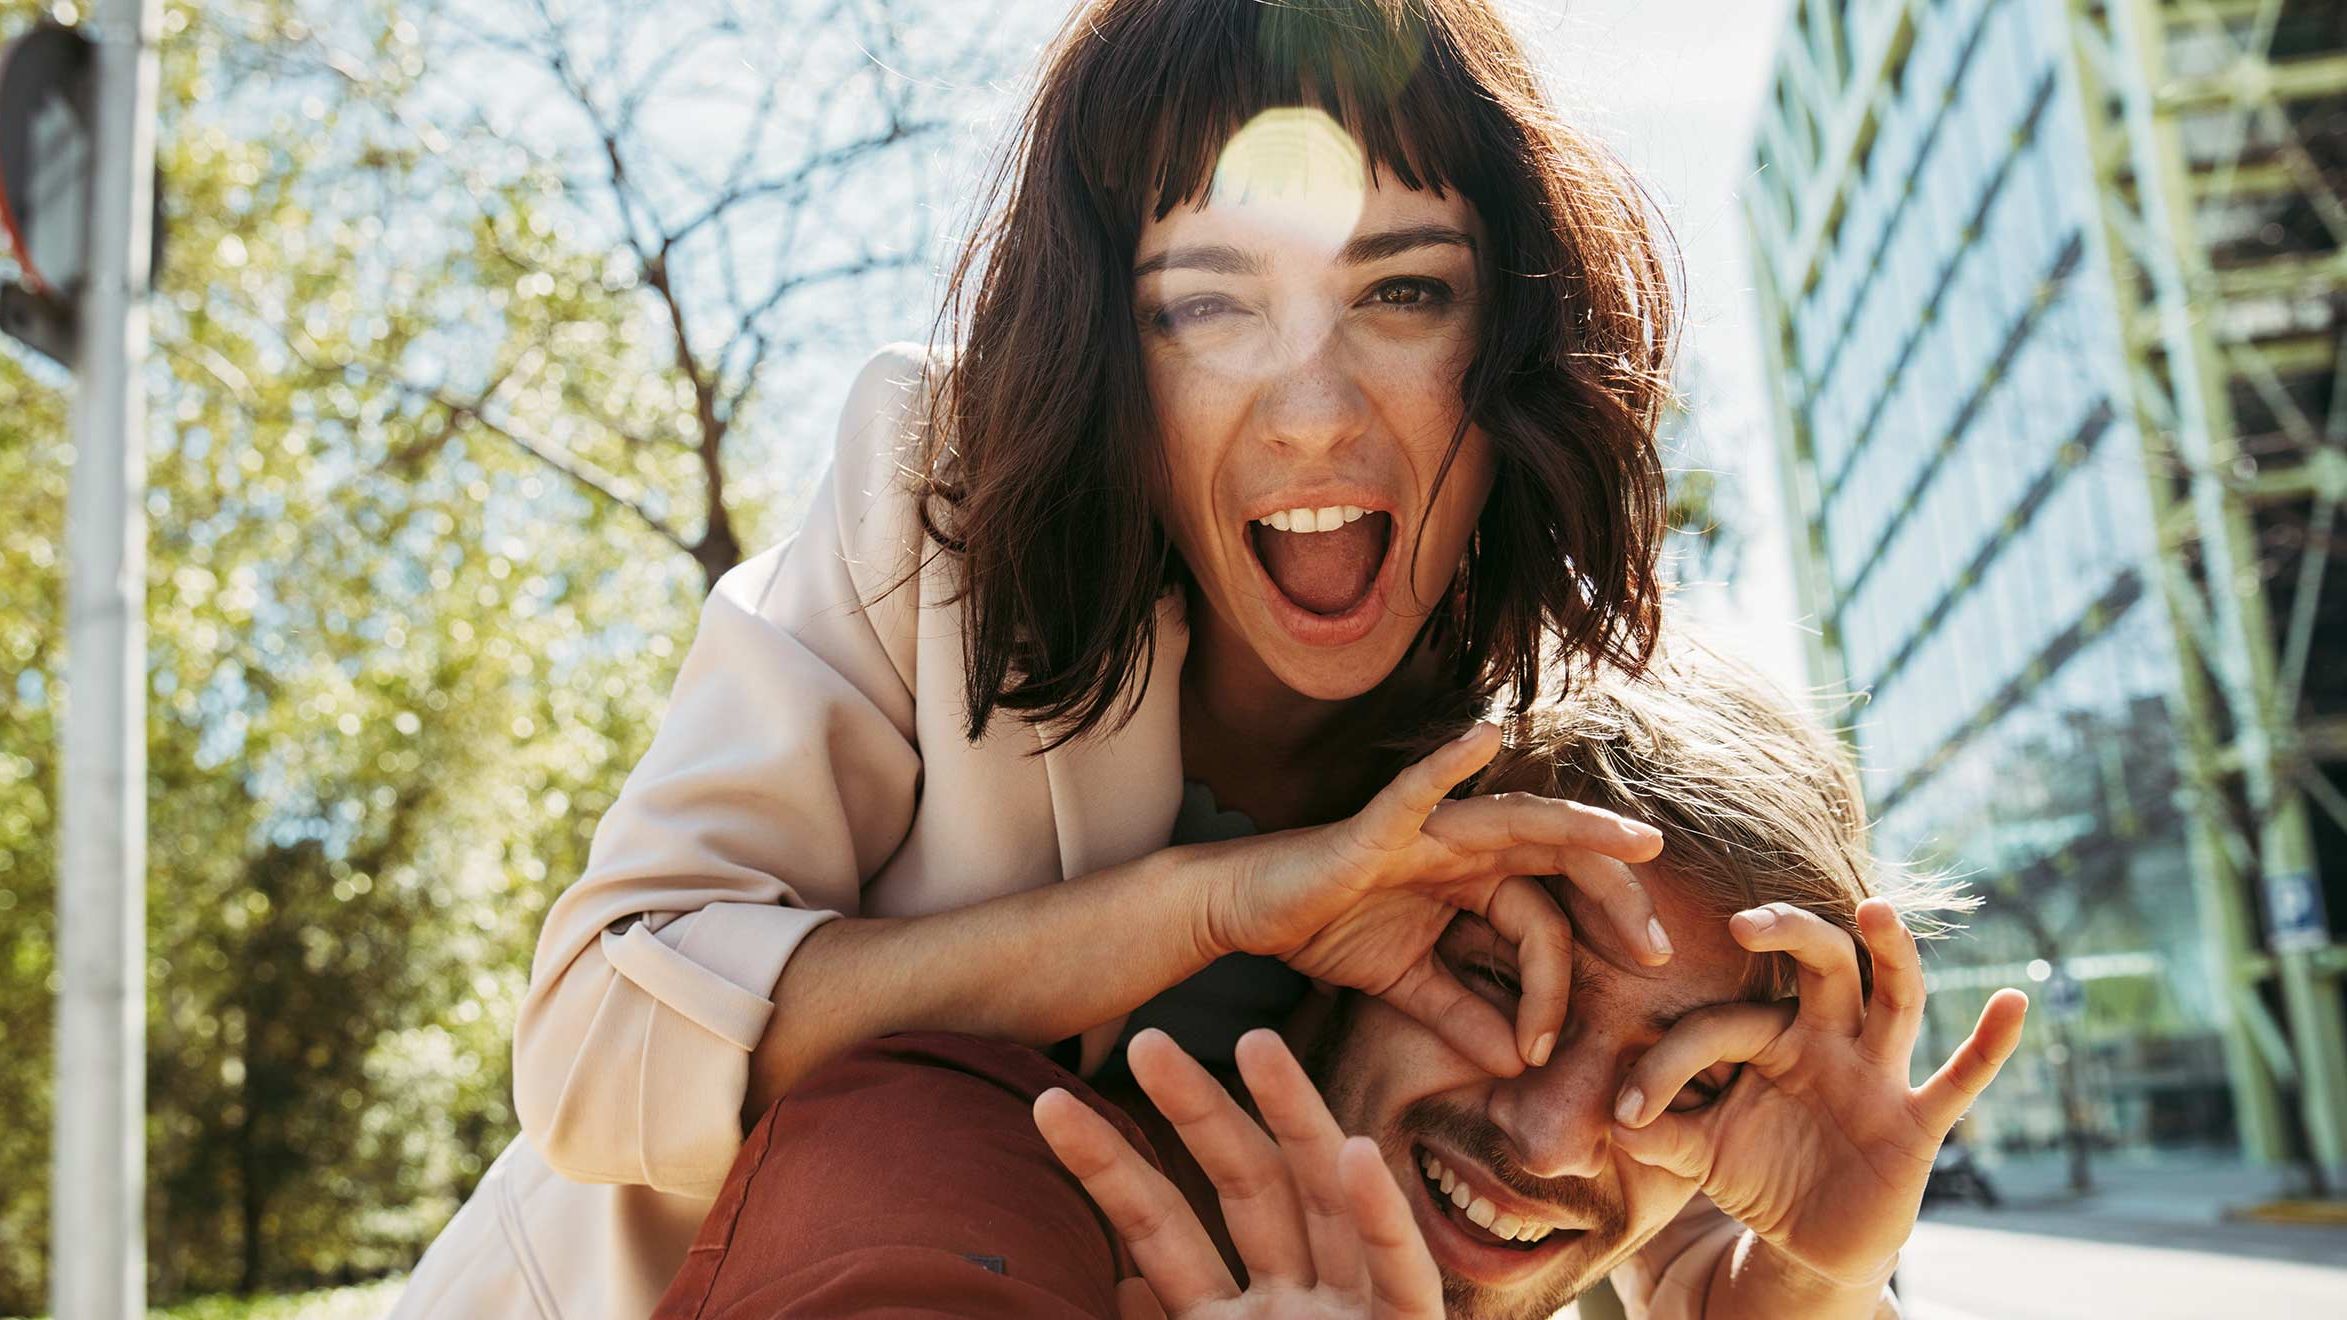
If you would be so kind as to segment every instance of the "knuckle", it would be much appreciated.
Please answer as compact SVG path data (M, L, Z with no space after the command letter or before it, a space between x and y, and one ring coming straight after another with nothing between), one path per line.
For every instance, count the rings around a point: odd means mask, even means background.
M1256 1168L1230 1171L1217 1180L1218 1190L1229 1199L1242 1201L1263 1199L1276 1195L1283 1181Z
M1120 1230L1131 1245L1159 1237L1170 1225L1172 1217L1168 1208L1162 1205L1149 1204L1132 1208Z
M1313 1218L1332 1220L1342 1219L1348 1212L1341 1196L1319 1186L1307 1185L1299 1189L1299 1202L1305 1213Z

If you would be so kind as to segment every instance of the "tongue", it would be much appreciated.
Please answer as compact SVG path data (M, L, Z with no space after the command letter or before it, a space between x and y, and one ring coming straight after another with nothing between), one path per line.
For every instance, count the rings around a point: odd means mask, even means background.
M1302 608L1317 614L1330 615L1343 613L1366 596L1383 556L1389 519L1384 513L1370 513L1331 532L1285 533L1258 524L1257 551L1269 575L1282 592Z

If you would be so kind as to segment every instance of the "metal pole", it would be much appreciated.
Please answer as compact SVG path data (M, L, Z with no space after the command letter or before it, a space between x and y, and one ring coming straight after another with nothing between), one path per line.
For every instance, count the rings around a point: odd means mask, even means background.
M100 0L87 31L96 41L93 85L94 143L87 280L80 298L81 335L73 416L75 460L68 505L68 658L63 751L61 882L57 891L59 991L52 1187L52 1309L71 1320L132 1320L145 1312L144 1192L145 868L145 408L140 376L148 342L147 314L160 0Z

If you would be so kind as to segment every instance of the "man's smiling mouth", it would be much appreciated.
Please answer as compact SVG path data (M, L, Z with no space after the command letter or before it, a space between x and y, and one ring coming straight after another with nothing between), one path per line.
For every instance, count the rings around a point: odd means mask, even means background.
M1412 1154L1422 1183L1432 1203L1463 1236L1483 1246L1526 1253L1544 1252L1579 1237L1583 1229L1562 1229L1552 1223L1535 1223L1500 1210L1489 1200L1477 1195L1472 1185L1427 1148L1415 1147Z

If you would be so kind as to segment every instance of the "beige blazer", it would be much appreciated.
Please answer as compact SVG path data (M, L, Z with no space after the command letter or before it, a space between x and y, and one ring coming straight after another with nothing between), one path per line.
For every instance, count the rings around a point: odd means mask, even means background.
M915 345L890 345L868 361L849 390L831 467L797 536L726 573L707 602L659 731L596 831L585 871L548 911L515 1032L515 1099L522 1130L421 1261L393 1316L644 1317L674 1273L739 1149L749 1053L767 1026L777 977L807 931L839 914L910 915L952 908L1098 870L1166 846L1180 800L1179 738L1174 701L1187 634L1170 604L1161 620L1157 676L1124 729L1036 756L1038 734L1006 718L975 746L964 739L961 621L943 560L883 599L924 541L905 477L925 406L925 352ZM1122 1023L1086 1033L1085 1068L1098 1064Z

